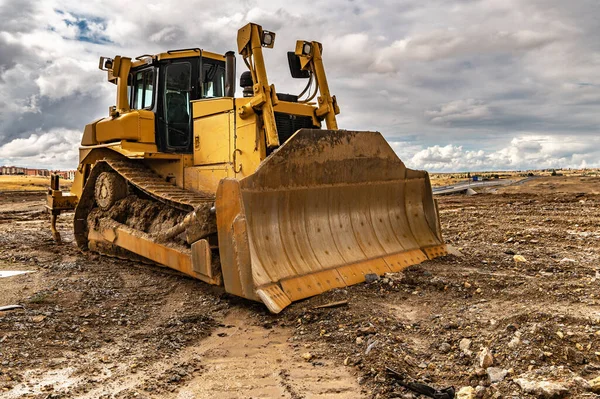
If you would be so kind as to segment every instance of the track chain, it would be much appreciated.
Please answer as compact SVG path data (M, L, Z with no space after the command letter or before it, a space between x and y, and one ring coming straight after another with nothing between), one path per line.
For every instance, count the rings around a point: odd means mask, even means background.
M208 192L201 192L186 190L168 182L139 161L107 159L98 162L104 162L123 177L131 184L143 192L156 200L183 211L190 212L199 206L215 201L215 194Z

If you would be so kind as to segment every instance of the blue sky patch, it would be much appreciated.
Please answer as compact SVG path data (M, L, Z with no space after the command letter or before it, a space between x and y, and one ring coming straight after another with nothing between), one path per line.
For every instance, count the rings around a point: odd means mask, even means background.
M107 44L112 42L104 33L106 29L106 19L70 13L66 13L61 10L54 10L57 14L65 16L63 22L68 26L76 26L78 30L77 35L75 39L80 41L97 44Z

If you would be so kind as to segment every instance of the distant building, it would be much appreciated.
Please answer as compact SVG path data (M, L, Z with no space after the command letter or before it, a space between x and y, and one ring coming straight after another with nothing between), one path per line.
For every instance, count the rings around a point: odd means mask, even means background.
M17 175L36 176L49 177L53 173L60 174L61 178L69 180L73 180L75 175L75 170L63 171L51 171L47 169L28 168L11 166L0 166L0 175Z
M55 174L59 176L60 176L61 179L70 180L74 180L76 170L70 170L66 171L54 170L56 171L52 171L51 174Z
M5 175L25 175L27 171L27 168L18 167L12 166L0 166L0 174Z

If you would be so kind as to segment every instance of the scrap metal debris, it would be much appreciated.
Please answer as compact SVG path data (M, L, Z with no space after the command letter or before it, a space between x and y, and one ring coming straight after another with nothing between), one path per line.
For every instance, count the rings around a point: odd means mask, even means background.
M332 302L317 306L316 306L312 309L336 308L335 307L345 306L348 305L348 300L342 300L340 301Z
M386 369L391 376L395 377L398 383L402 386L416 393L418 393L434 399L455 399L455 389L453 386L445 388L438 390L425 384L420 383L416 382L407 382L404 375L394 370L387 366Z
M19 309L23 309L25 308L21 305L8 305L4 306L0 306L0 311L5 311Z

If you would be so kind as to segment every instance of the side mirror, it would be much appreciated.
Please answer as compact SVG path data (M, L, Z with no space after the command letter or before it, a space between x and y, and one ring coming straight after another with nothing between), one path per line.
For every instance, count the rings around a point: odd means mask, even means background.
M288 62L292 78L300 78L305 79L310 77L310 72L307 70L301 70L300 60L299 56L292 52L287 53L288 58Z

